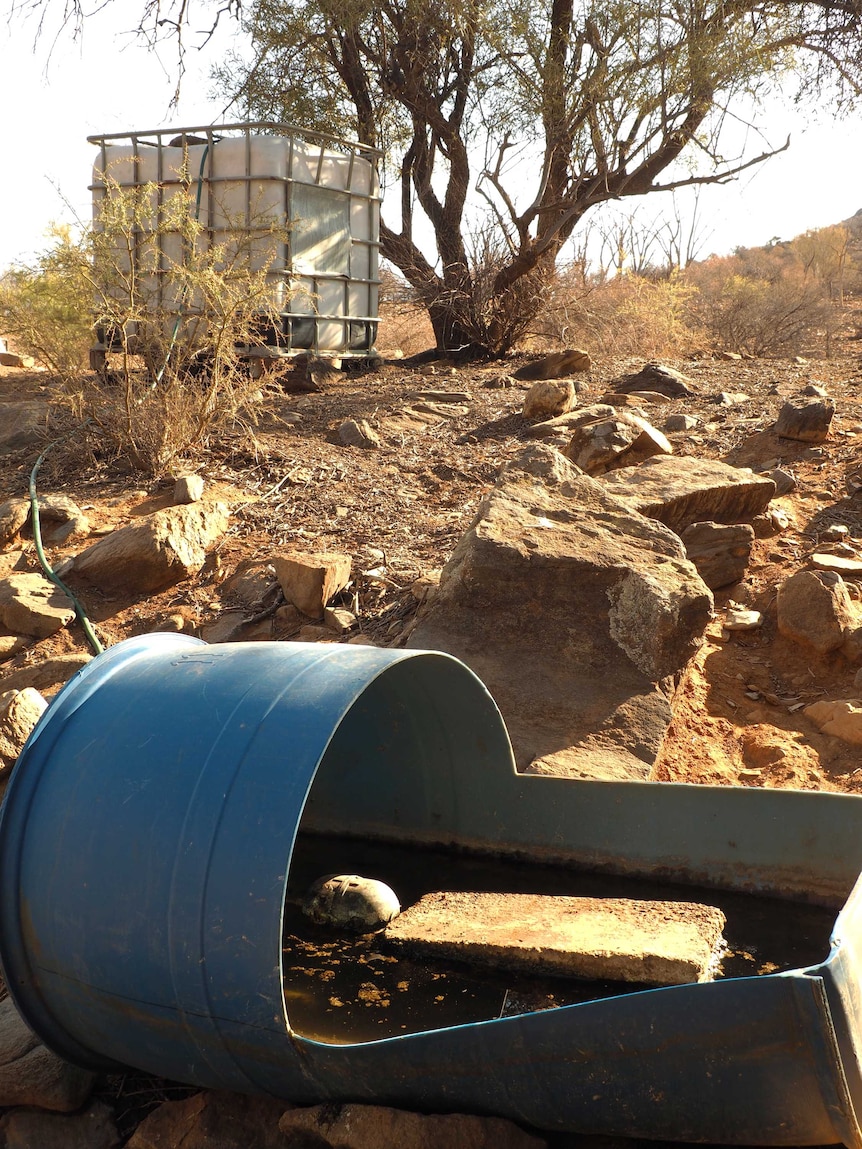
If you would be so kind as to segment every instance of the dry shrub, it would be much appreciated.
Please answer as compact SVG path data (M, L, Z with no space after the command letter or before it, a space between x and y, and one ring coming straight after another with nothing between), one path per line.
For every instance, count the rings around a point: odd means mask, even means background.
M0 278L0 328L5 336L10 337L20 352L30 355L63 379L73 379L86 369L92 337L91 294L88 282L79 274L80 244L68 227L54 227L50 231L52 246L40 255L32 266L18 265L7 270Z
M655 358L684 355L697 344L697 336L689 325L689 309L693 288L679 276L654 279L632 274L596 281L585 276L581 267L563 270L552 288L549 301L540 318L539 333L552 342L562 345L579 345L595 356L625 356Z
M154 187L123 187L108 178L95 225L76 242L67 235L21 285L12 284L19 313L29 312L34 335L28 344L58 373L66 403L76 417L87 421L91 449L97 454L126 458L136 469L158 475L176 460L206 449L214 437L235 434L251 438L264 397L260 382L253 378L242 350L276 338L280 327L278 311L284 300L283 279L270 273L287 235L268 219L228 222L221 242L214 242L196 217L193 185L170 198L153 219ZM33 309L30 301L52 292L73 301L75 330L110 346L103 367L96 373L85 371L80 337L74 355L64 354L59 341L66 333L49 308Z
M435 338L427 310L419 304L410 302L385 302L380 305L379 327L377 341L378 348L385 354L390 354L398 349L407 357L423 352L435 347Z
M807 272L788 247L774 249L739 250L734 256L715 257L690 267L686 273L687 281L696 289L691 300L692 323L701 329L708 340L725 349L756 355L791 355L820 349L828 355L839 312L828 297L828 289L820 278Z

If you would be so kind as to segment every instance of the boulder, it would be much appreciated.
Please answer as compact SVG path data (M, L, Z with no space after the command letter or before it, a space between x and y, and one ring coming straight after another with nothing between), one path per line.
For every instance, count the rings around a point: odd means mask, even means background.
M22 690L6 689L0 695L0 782L5 781L8 772L15 763L26 741L41 715L47 707L47 702L37 690L29 687Z
M286 1133L303 1130L321 1137L324 1145L337 1149L464 1149L546 1149L545 1140L527 1133L511 1122L502 1118L457 1114L422 1114L376 1105L329 1104L289 1109L280 1119L280 1128Z
M680 536L685 547L687 556L694 564L703 580L709 588L714 590L737 582L743 577L748 565L755 534L753 527L746 524L720 524L713 522L693 523L683 530Z
M15 572L0 581L0 625L13 634L26 635L39 639L50 636L67 625L75 616L75 609L69 597L41 574L26 572Z
M669 697L656 683L682 669L701 642L703 629L711 617L712 596L686 558L680 540L661 524L648 520L609 495L601 483L579 472L555 449L535 443L504 470L442 572L439 588L421 607L407 646L445 650L464 660L484 680L500 707L512 737L518 769L590 777L647 777L671 718Z
M137 1128L127 1143L127 1149L312 1149L316 1146L326 1149L326 1141L295 1141L279 1130L279 1119L287 1107L285 1103L264 1097L240 1095L224 1091L199 1092L182 1100L166 1102L151 1112Z
M339 426L337 433L338 440L342 445L368 449L376 449L380 447L381 438L366 419L348 419Z
M577 397L574 385L568 381L546 380L533 384L524 399L523 414L525 418L546 420L552 417L559 416L571 410L576 405Z
M96 1102L81 1113L70 1115L52 1113L31 1109L15 1109L5 1115L0 1122L0 1143L6 1149L86 1149L114 1149L121 1142L111 1108L102 1102Z
M613 383L613 391L624 395L636 391L653 391L673 399L695 395L696 390L692 380L674 369L662 364L654 362L645 365L639 372L626 375Z
M733 523L749 519L765 510L775 491L775 484L769 479L754 475L752 471L733 467L720 461L685 457L658 456L647 460L638 466L622 468L603 477L602 481L609 493L622 500L633 510L664 523L677 533L696 522Z
M0 546L5 546L12 542L28 520L30 513L30 505L29 500L22 498L16 498L0 504Z
M845 640L845 633L857 625L856 611L845 584L839 575L831 572L797 571L779 586L777 597L777 619L779 632L789 638L811 648L821 655L827 655L841 648Z
M781 437L808 443L819 443L824 441L828 435L835 409L834 403L831 399L820 397L799 397L787 400L781 409L774 427L775 433Z
M0 455L29 448L45 442L48 411L48 404L41 400L26 400L18 402L2 404L2 419L0 419Z
M589 371L593 365L588 352L578 349L566 349L525 364L514 372L514 378L521 380L549 380L565 378L577 373Z
M298 553L276 556L271 560L286 600L307 616L314 619L323 618L325 608L333 596L345 588L350 580L352 561L349 555L327 552L304 554Z
M69 1112L79 1108L90 1095L95 1078L94 1074L65 1062L41 1044L22 1019L11 999L0 1000L0 1107L29 1106L60 1112Z
M626 412L616 412L613 417L582 424L577 427L563 454L583 470L591 474L600 474L619 466L631 465L657 454L673 454L673 448L664 435L639 416Z
M104 591L134 595L163 590L197 573L205 563L208 547L222 535L228 526L229 514L227 507L219 502L171 507L154 513L139 521L117 530L99 540L76 557L72 568L75 576L97 585Z

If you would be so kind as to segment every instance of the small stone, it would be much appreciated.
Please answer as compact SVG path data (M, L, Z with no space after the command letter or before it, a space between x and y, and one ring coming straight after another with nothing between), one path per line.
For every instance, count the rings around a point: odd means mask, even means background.
M8 367L13 367L31 370L35 367L35 360L32 356L20 354L8 351L0 351L0 365Z
M208 547L227 530L229 519L228 508L220 502L186 506L175 506L153 513L128 526L114 531L90 546L75 558L73 572L106 591L131 595L164 590L198 572L206 560Z
M742 392L733 393L725 392L720 392L716 399L716 403L721 406L735 406L750 401L750 396Z
M48 704L39 692L33 688L29 687L22 690L6 690L0 694L0 771L5 772L14 765L26 741Z
M75 616L74 606L66 594L40 574L15 572L0 582L0 625L13 634L26 635L41 639L52 635L72 621Z
M355 615L349 610L342 608L326 608L324 611L324 623L326 627L338 634L345 634L356 626L357 620Z
M441 574L441 569L437 569L421 574L411 585L411 592L416 601L420 603L424 602L439 586Z
M201 476L194 474L180 476L175 483L173 494L173 505L183 505L196 503L202 498L204 487L204 480Z
M637 466L614 470L601 478L608 492L642 514L660 521L679 533L692 523L707 521L733 524L764 512L775 492L774 483L745 469L733 467L717 460L659 455L649 459Z
M483 387L491 389L510 389L519 385L512 375L504 374L495 374L485 378L482 383Z
M158 627L159 631L167 633L182 633L186 628L186 618L181 614L177 613L170 615L161 622Z
M297 553L274 557L271 561L286 599L310 618L322 619L325 608L334 595L346 587L350 579L352 561L350 556L331 552L317 552L305 554Z
M30 505L29 500L22 498L5 501L0 506L0 546L5 546L13 541L28 520L30 513Z
M775 497L780 497L791 492L797 488L798 484L796 479L793 473L782 468L775 467L758 473L773 480L776 488L775 493Z
M748 631L757 629L763 625L763 615L760 611L738 608L727 610L723 625L727 631Z
M692 430L698 426L698 420L693 416L682 413L673 413L667 417L664 423L664 430L668 432L683 432Z
M338 427L337 436L342 445L366 449L379 449L381 442L380 437L367 420L361 419L347 419Z
M844 575L862 575L862 558L851 558L840 555L825 553L814 553L811 557L811 564L818 570L835 572Z
M514 374L518 380L556 380L577 373L589 371L593 365L588 352L578 349L567 349L523 365Z
M306 623L306 619L294 604L286 604L277 608L275 612L274 619L276 628L281 634L290 633L295 633L302 626Z
M613 386L615 391L622 393L647 390L657 392L672 398L679 398L695 395L695 388L691 379L679 372L663 364L653 362L645 365L639 372L627 375L616 381Z
M828 397L827 389L823 386L814 383L810 383L803 389L802 393L804 396L824 398Z
M398 898L393 890L382 881L353 874L326 876L315 881L306 894L302 906L302 912L314 922L361 933L377 930L397 917L401 910Z
M849 531L848 527L842 524L830 524L826 529L819 533L819 541L824 542L841 542L846 540L849 535Z
M565 442L569 441L570 436L577 427L587 423L596 422L605 419L613 418L616 412L613 406L606 404L592 404L534 424L525 430L526 437L532 439L545 439L552 440L562 434L566 434Z
M855 673L853 683L854 686L862 690L862 666Z
M26 640L20 636L8 635L0 635L0 662L13 656L26 646Z
M575 406L577 399L575 387L570 381L544 380L533 385L526 395L523 408L524 418L545 420L566 413Z

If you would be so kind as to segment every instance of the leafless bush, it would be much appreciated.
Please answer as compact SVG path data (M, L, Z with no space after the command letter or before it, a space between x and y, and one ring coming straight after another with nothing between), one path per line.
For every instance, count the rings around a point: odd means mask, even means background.
M733 256L711 259L688 269L687 280L696 289L691 298L691 321L704 332L705 337L726 349L756 355L789 355L819 347L827 354L839 314L822 281L805 271L789 248L771 252L766 248L754 252L742 251Z
M228 223L219 242L213 242L195 216L193 190L172 196L153 219L154 187L122 187L108 177L96 224L77 241L68 236L21 284L11 283L13 302L6 301L3 312L30 313L32 333L29 343L63 380L65 401L78 418L88 420L92 449L126 457L137 469L159 474L177 458L205 448L213 437L233 432L251 436L261 407L261 385L250 373L242 348L261 343L261 331L278 332L279 282L269 272L285 236L270 220L243 221L234 228ZM64 331L49 308L33 309L30 302L58 289L74 304L75 356L54 349ZM95 331L111 348L104 369L95 374L84 369L80 335Z
M688 324L688 310L692 289L680 276L658 279L629 274L602 281L592 280L580 263L564 270L556 279L536 330L545 338L560 345L579 345L594 355L641 356L647 358L686 354L696 344L696 337Z

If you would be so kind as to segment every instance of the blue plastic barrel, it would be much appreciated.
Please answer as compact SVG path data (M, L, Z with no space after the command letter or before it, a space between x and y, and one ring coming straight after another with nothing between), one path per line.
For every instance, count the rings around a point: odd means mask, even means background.
M862 977L862 879L838 922L831 952L821 965L774 974L637 992L550 1009L349 1044L317 1040L295 1032L285 1004L282 944L287 881L298 830L442 846L628 873L656 874L769 893L846 897L862 865L862 797L838 794L590 781L516 774L505 726L487 690L465 666L443 653L261 642L210 647L186 636L148 635L110 648L70 681L41 719L13 771L0 819L0 960L12 997L34 1032L61 1056L94 1069L127 1065L197 1085L270 1094L296 1103L349 1099L441 1111L494 1113L537 1127L665 1140L751 1145L862 1145L859 982Z
M71 680L43 716L14 769L0 820L0 866L5 894L0 901L0 956L11 995L37 1035L63 1057L86 1066L131 1065L202 1085L294 1095L307 1092L303 1061L292 1036L282 988L282 918L292 847L316 776L322 777L308 820L349 835L354 808L372 803L383 831L433 840L459 823L453 778L491 763L511 771L511 752L500 714L481 682L459 662L444 654L337 645L254 643L209 646L185 636L153 634L122 642L101 655Z

